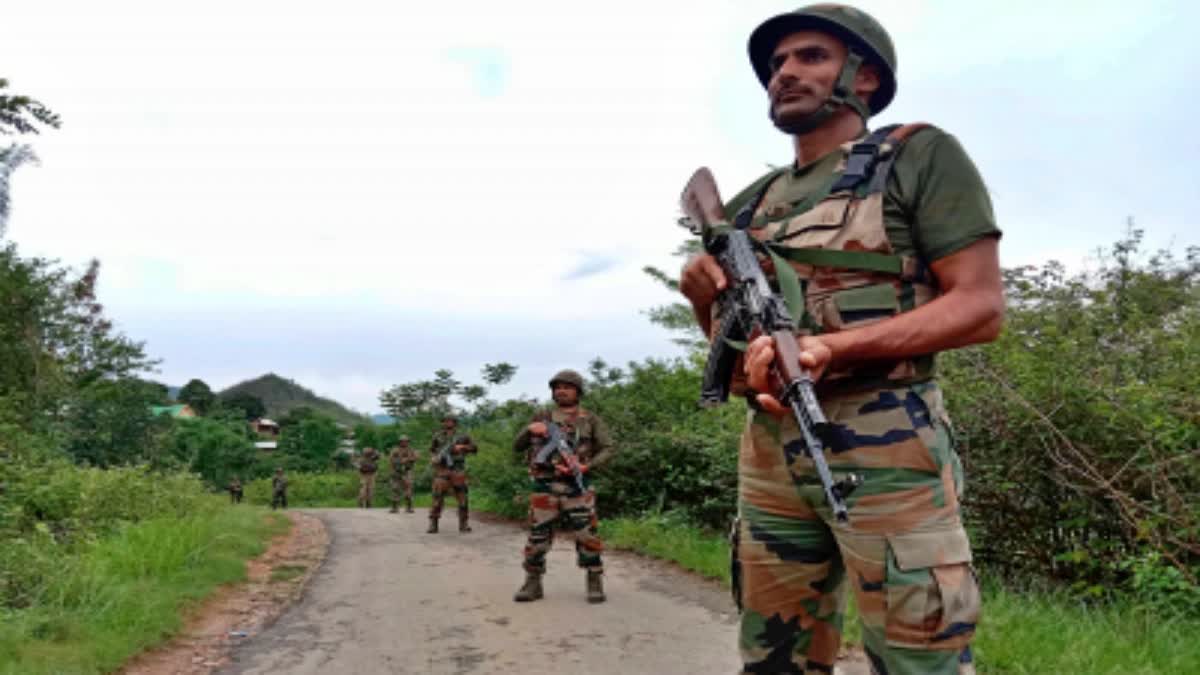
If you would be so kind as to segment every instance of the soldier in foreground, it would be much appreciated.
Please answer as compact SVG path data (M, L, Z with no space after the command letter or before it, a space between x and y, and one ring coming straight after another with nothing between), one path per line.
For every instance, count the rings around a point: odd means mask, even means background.
M233 504L239 504L242 500L244 490L240 480L237 476L233 476L228 486L232 505Z
M401 436L396 447L391 451L389 458L392 470L390 480L392 504L390 513L397 513L401 497L405 500L407 514L413 512L412 491L412 473L414 465L418 458L415 450L409 446L410 441L408 436Z
M848 520L836 520L804 451L795 418L781 405L771 375L778 371L776 343L770 336L753 336L744 358L744 391L751 406L739 453L739 524L736 560L741 576L741 650L745 673L829 673L838 653L846 591L854 591L862 620L864 645L875 672L894 675L970 673L974 670L969 646L980 614L980 598L958 505L964 478L934 370L936 352L994 340L1001 328L1004 304L997 252L999 235L984 182L956 138L932 126L912 125L868 131L865 121L888 105L896 91L894 47L883 27L863 12L845 5L819 4L766 20L749 37L750 63L766 91L771 121L792 140L793 162L756 180L724 207L735 228L749 228L772 285L787 295L800 328L798 364L810 373L828 426L820 445L835 478L860 485L846 497ZM695 257L684 268L680 284L703 330L711 335L723 314L718 297L728 284L721 266L708 254Z
M596 469L611 459L614 453L612 442L605 426L598 416L578 405L585 389L582 375L572 370L562 370L548 382L555 406L538 413L532 422L514 440L514 451L523 454L531 476L531 492L529 496L529 535L524 551L525 582L513 598L519 603L543 598L542 577L546 569L546 557L552 547L554 528L573 533L579 566L587 571L586 585L587 601L594 603L606 601L602 580L603 568L601 556L603 544L597 533L598 527L594 491L590 485L590 477Z
M360 480L360 489L358 497L358 507L363 508L370 508L373 502L374 488L380 458L380 454L374 447L366 447L359 460L358 465Z
M432 487L432 504L428 533L437 533L439 521L447 492L453 490L458 507L459 525L459 532L470 532L469 520L468 481L466 470L466 454L476 454L479 450L469 435L457 431L457 417L448 413L442 417L442 428L435 433L432 439L430 449L434 475Z
M272 509L281 508L287 509L287 492L288 482L282 467L277 467L275 474L272 480Z

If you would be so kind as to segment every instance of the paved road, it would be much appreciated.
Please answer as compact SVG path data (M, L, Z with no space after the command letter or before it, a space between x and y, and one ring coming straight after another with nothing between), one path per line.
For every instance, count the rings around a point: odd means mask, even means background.
M453 511L443 521L442 534L426 535L427 512L390 514L385 510L312 510L327 526L332 539L327 559L303 599L268 629L238 648L221 675L410 673L417 674L590 674L635 673L664 674L735 673L739 670L732 603L723 589L661 563L629 555L609 554L606 561L607 604L589 605L584 599L584 573L574 566L573 545L561 539L550 556L544 601L518 604L510 599L524 578L520 565L524 531L509 523L475 522L472 534L458 534Z

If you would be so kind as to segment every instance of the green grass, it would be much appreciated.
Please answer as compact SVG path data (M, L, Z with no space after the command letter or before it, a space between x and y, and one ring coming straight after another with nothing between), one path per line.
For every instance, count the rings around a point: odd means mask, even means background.
M209 595L219 585L245 579L244 560L262 553L269 538L289 528L287 518L250 508L225 508L217 497L188 517L152 519L130 526L85 548L79 555L66 557L37 605L0 615L0 674L9 675L109 673L137 653L164 641L181 628L183 610Z

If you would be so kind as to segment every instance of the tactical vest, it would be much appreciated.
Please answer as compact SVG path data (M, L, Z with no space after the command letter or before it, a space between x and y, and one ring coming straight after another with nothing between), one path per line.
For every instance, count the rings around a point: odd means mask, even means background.
M582 463L590 463L593 451L593 424L591 414L586 410L579 408L575 416L569 416L556 409L544 410L535 415L535 421L556 422ZM532 462L542 447L541 438L533 438L526 454L526 462L530 467L531 473L536 477L551 478L555 477L552 467L540 466Z
M883 206L891 168L905 140L926 124L884 127L861 140L842 145L843 158L824 187L799 202L775 202L770 189L789 167L771 172L747 189L755 194L734 218L734 226L746 229L770 251L763 256L764 268L779 292L790 295L773 268L777 264L787 264L797 273L800 297L788 297L788 306L805 308L797 319L801 334L828 333L867 325L913 309L932 300L938 293L935 280L921 257L896 254L886 234ZM827 393L909 384L927 380L933 375L933 354L913 358L859 365L850 370L825 373L819 388ZM916 250L921 246L914 227L910 229Z

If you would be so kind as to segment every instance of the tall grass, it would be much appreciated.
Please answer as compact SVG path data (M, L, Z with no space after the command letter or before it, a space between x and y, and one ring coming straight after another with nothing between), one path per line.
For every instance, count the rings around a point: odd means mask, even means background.
M133 655L168 638L180 629L182 610L211 593L218 585L245 579L245 560L264 551L266 539L287 529L287 518L250 508L227 508L217 496L204 499L200 508L185 517L158 517L130 525L79 549L76 554L61 557L35 602L21 609L0 609L0 673L5 675L74 674L105 673L116 668Z

